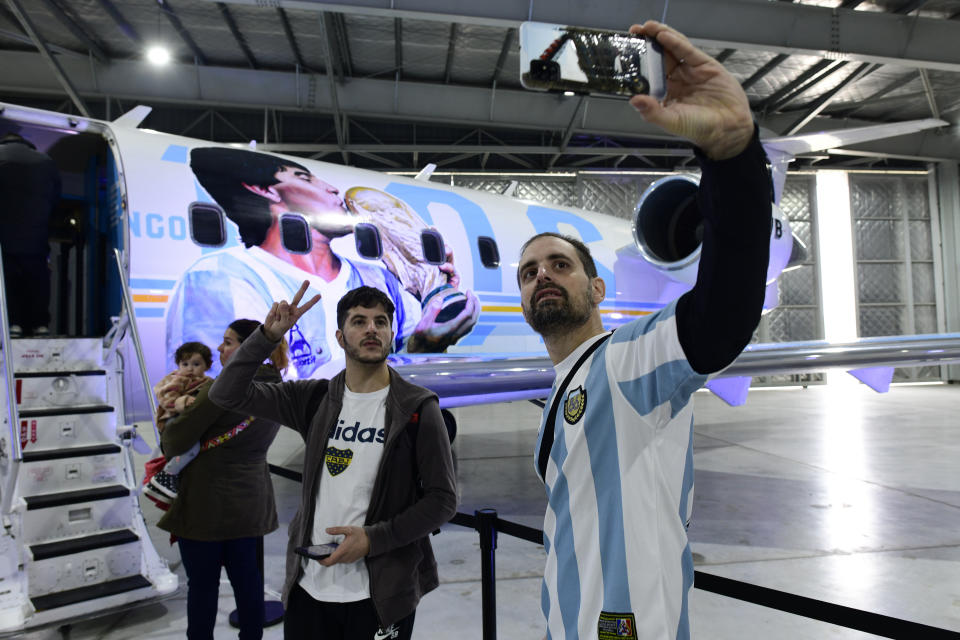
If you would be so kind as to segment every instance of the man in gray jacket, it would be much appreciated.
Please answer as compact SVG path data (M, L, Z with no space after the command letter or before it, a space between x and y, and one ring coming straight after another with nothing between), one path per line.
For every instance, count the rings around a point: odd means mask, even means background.
M263 324L238 349L212 386L208 397L221 407L273 420L300 431L305 443L301 506L290 525L286 568L284 637L288 640L410 639L419 597L438 586L437 568L428 536L456 513L457 496L450 444L436 395L403 379L385 363L393 341L393 304L381 290L364 286L348 292L338 303L336 339L346 355L346 369L332 379L261 383L252 381L256 370L288 330L320 299L319 295L300 305L309 283L305 281L291 302L274 302ZM338 543L327 558L310 547Z

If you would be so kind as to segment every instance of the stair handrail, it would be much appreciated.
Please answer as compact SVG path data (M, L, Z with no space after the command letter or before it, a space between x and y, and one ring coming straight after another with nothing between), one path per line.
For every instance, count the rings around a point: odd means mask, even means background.
M157 408L155 398L152 394L140 337L134 314L131 294L127 280L121 252L118 248L114 248L117 269L120 280L123 303L123 311L127 316L127 324L130 330L138 363L143 385L151 410L151 424L153 428L156 442L160 443L160 436L156 422Z
M12 467L7 475L8 481L2 490L0 498L0 513L8 514L12 503L13 491L18 473L17 468L22 460L22 449L20 445L19 426L19 414L16 404L16 395L13 365L13 354L8 317L8 306L5 285L5 279L0 268L0 328L7 390L9 430L11 447L11 461ZM2 264L2 250L0 250L0 264Z

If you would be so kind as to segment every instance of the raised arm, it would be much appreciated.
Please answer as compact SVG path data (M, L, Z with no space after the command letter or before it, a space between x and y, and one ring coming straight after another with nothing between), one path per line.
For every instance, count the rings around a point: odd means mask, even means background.
M634 96L630 102L647 120L694 143L702 171L698 204L704 219L703 242L696 285L678 301L676 315L679 341L693 369L700 373L712 373L729 365L749 342L761 314L769 254L772 190L766 160L746 97L739 83L721 64L692 45L685 36L666 26L652 21L632 27L630 31L656 39L664 48L668 92L662 104L650 96Z
M286 301L274 302L263 324L258 330L254 331L232 355L210 390L209 397L215 403L224 408L269 419L295 429L305 435L320 399L326 391L327 380L312 380L271 383L256 382L254 378L260 366L276 346L282 337L299 319L307 311L320 300L319 294L303 305L297 306L310 283L305 281L290 303Z

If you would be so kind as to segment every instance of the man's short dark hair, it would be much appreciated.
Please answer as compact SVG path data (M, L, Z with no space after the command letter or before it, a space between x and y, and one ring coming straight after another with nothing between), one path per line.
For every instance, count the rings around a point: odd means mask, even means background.
M219 147L203 147L190 150L190 166L201 185L224 210L227 216L238 225L241 239L246 247L262 244L273 221L269 208L269 201L246 188L243 184L267 188L278 183L275 175L285 167L309 171L306 167L295 162L267 154L247 150Z
M525 242L522 246L520 252L521 257L529 245L536 240L545 237L551 237L560 239L566 241L574 247L586 274L590 278L594 278L598 277L598 272L589 248L580 240L574 237L554 232L543 232L534 236ZM520 281L519 268L517 274L518 284Z
M346 293L339 301L337 307L337 328L342 331L347 317L351 309L358 306L369 309L378 305L382 306L391 320L392 327L395 308L393 303L387 295L379 289L367 286L361 286Z
M212 354L210 348L199 342L186 342L176 349L175 354L175 364L179 365L182 361L186 360L189 356L196 354L201 356L208 369L212 366Z

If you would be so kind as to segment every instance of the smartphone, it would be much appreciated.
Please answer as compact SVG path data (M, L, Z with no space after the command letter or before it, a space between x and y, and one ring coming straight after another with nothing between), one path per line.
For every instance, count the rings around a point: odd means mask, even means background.
M647 94L662 100L666 93L666 79L664 69L662 47L655 41L629 33L534 22L522 22L520 29L520 46L521 82L524 87L537 90L624 96Z
M329 557L339 545L338 543L326 543L328 544L315 545L303 547L303 546L295 548L295 553L312 559L316 559L320 560Z

